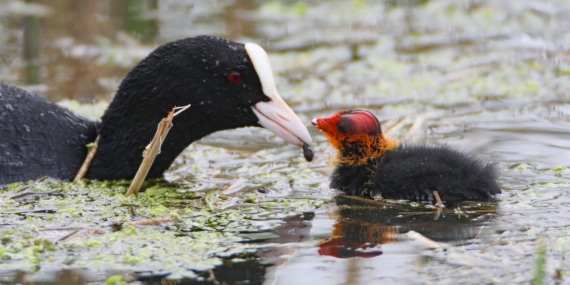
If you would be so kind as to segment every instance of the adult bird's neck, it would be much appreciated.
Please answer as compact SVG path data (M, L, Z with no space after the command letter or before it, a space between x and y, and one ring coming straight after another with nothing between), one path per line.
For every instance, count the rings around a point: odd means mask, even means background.
M392 150L397 146L396 142L387 139L384 133L379 134L381 135L374 136L366 135L358 136L354 136L343 141L341 146L339 148L336 163L341 165L356 166L364 165L371 160L380 157L388 151Z
M122 86L106 111L98 128L99 142L97 152L85 177L102 180L132 179L143 159L142 155L145 148L151 141L155 134L159 123L178 102L174 102L170 105L159 104L155 101L160 100L163 92L172 92L168 90L163 91L150 88L126 88ZM172 128L162 146L159 154L156 158L148 174L148 178L160 177L168 168L177 156L191 143L213 132L199 115L199 107L192 106L174 119ZM140 98L134 100L135 96Z

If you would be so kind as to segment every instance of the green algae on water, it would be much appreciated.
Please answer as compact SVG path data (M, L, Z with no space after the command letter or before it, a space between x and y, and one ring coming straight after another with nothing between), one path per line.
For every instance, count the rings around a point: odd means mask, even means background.
M129 181L119 181L115 183L84 180L76 183L69 183L45 180L7 188L0 194L0 212L5 225L0 231L0 269L20 269L26 271L34 271L44 266L60 266L66 262L70 267L111 268L128 271L146 269L157 272L179 271L185 267L190 276L193 270L207 270L222 263L216 253L230 250L238 252L247 250L248 246L238 242L243 240L239 233L247 232L266 231L269 224L261 226L252 223L252 219L261 220L276 216L283 217L313 210L324 204L317 199L303 199L272 198L255 192L244 197L228 195L219 195L219 191L212 191L207 194L185 191L183 187L161 181L147 181L146 190L136 196L124 197ZM247 203L247 207L238 207L220 211L222 203L231 198L237 199L237 203ZM72 252L75 257L72 262L65 261Z

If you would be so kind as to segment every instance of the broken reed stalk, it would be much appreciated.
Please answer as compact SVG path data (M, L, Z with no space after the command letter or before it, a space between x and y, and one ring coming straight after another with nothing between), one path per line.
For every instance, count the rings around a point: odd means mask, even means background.
M443 209L444 205L437 191L433 191L433 194L436 201L436 206Z
M89 149L89 151L84 161L73 180L73 182L76 182L84 178L85 174L86 174L93 159L96 153L98 148L99 136L98 136L93 144Z
M435 205L431 205L431 204L424 206L427 208L435 211L434 214L434 220L438 220L442 210L445 206L442 201L437 191L433 191L433 194L436 201Z
M425 121L426 120L422 117L417 117L414 121L411 127L409 128L404 137L404 139L410 139L414 137L416 133L420 130L423 125Z
M182 107L174 107L167 115L164 119L162 119L158 125L157 130L154 137L150 143L145 149L143 153L143 159L135 176L132 181L128 190L125 195L128 196L132 194L137 194L141 187L156 157L160 151L161 146L173 124L172 123L173 118L190 107L190 104Z
M387 136L388 135L393 131L398 128L402 126L404 122L405 121L409 118L406 116L401 118L394 124L390 127L384 132Z

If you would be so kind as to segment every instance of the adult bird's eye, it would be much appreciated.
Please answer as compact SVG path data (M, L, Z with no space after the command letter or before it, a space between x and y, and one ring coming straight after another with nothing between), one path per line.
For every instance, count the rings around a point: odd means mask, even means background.
M232 71L228 76L229 81L233 83L239 83L242 79L242 74L236 71Z
M347 130L346 126L343 122L339 122L341 123L338 123L336 129L337 127L338 132L343 133L345 133Z

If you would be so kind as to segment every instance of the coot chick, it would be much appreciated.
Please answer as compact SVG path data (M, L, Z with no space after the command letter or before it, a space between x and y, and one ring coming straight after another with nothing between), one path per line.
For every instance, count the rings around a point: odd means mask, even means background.
M142 160L142 152L154 136L158 124L173 107L191 104L190 108L174 118L173 125L147 177L152 178L160 177L171 164L178 154L192 142L216 131L251 126L265 127L288 142L306 148L312 145L311 138L305 126L278 94L267 54L260 46L251 43L243 44L212 36L200 36L167 43L157 48L138 64L124 79L100 122L92 122L74 114L68 110L20 88L0 83L0 185L18 181L23 181L47 176L70 181L77 172L86 156L88 143L92 142L99 136L98 150L85 177L100 180L132 179Z
M462 153L443 146L409 145L399 145L386 137L376 116L367 111L357 110L339 112L329 117L313 119L312 123L323 132L338 153L330 187L341 191L345 194L372 198L379 195L386 199L397 199L435 202L433 191L437 191L443 201L489 200L502 191L496 180L497 176L494 164L486 163Z

